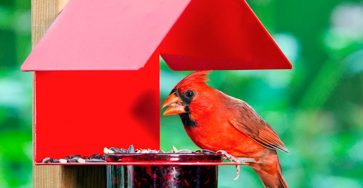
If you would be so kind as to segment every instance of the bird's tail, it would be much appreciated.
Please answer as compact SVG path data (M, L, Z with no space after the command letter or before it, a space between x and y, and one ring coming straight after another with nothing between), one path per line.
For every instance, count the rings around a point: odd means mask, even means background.
M261 180L266 188L288 188L288 186L282 174L282 172L279 160L276 151L269 150L269 152L273 152L268 154L267 154L260 158L260 160L256 163L250 163L250 165L259 176Z

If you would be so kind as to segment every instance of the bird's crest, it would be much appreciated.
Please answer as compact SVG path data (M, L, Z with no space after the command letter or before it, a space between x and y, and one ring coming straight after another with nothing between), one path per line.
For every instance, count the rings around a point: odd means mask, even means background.
M192 73L183 79L178 85L189 85L193 83L197 83L204 84L208 81L208 76L211 71L197 71Z

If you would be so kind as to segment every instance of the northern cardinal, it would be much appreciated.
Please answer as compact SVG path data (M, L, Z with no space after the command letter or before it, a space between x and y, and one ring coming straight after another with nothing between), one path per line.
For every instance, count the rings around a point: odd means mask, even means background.
M287 188L288 186L282 175L280 164L277 153L278 149L287 152L287 148L272 128L258 115L254 109L245 102L236 98L227 95L222 92L207 85L206 81L209 71L199 71L191 74L178 83L167 98L161 108L167 107L163 115L179 115L187 133L196 145L203 149L215 151L222 150L236 157L244 157L253 159L257 162L247 163L259 176L266 188Z

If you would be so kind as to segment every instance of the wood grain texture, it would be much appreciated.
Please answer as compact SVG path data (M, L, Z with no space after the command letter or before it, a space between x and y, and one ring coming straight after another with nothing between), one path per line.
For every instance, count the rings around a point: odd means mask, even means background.
M60 166L39 166L33 165L33 177L34 183L33 183L35 188L51 188L49 187L56 188L61 188L61 183L62 167Z
M42 37L56 17L66 4L67 4L68 0L32 0L32 43L34 47L37 43Z
M61 183L61 188L101 188L106 187L106 166L64 166L62 170L61 180L60 185Z
M97 188L106 187L106 166L39 166L33 165L33 172L34 188L81 188L83 187L88 188ZM32 43L33 47L37 44L59 13L61 11L68 1L69 0L32 0ZM35 130L33 126L33 131Z
M34 187L37 188L95 188L99 188L106 187L106 166L41 166L37 165L39 166L34 166Z
M42 37L56 17L60 11L58 4L62 1L62 2L65 0L32 0L32 42L33 48ZM60 188L61 183L62 167L58 166L37 166L33 165L33 172L34 188L43 188L49 187ZM36 129L33 126L33 131ZM35 136L34 131L32 136Z

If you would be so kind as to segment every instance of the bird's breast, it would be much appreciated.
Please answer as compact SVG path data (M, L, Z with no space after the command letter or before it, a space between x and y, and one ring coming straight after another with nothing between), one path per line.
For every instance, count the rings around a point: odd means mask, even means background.
M196 126L191 127L184 125L186 132L196 145L203 149L207 149L215 151L220 150L224 150L231 154L238 156L250 156L257 152L261 149L261 146L251 138L239 131L230 124L228 120L224 120L218 117L216 118L211 118L204 120L198 120Z
M241 134L232 127L225 122L221 122L217 120L208 121L198 120L195 126L189 126L184 124L185 129L190 138L200 147L204 149L217 150L225 149L233 147L237 144L236 140L241 139Z

